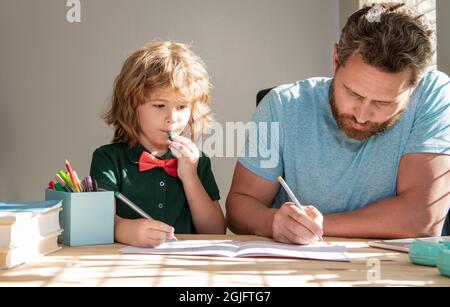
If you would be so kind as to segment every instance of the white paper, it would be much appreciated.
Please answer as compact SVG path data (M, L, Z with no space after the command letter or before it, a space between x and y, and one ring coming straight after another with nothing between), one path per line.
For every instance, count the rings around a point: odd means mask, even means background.
M128 246L120 250L121 253L130 254L148 254L189 255L221 256L230 257L268 257L291 258L312 259L334 261L350 261L347 252L346 247L341 245L334 245L322 242L312 245L296 245L286 244L269 241L249 241L243 242L227 240L223 241L213 240L182 240L180 241L167 242L155 248L141 248Z

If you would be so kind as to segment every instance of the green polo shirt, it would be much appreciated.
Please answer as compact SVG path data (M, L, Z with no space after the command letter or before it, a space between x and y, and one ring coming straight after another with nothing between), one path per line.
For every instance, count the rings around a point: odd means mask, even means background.
M100 147L93 152L90 174L97 182L99 187L108 190L120 192L155 219L175 227L175 233L196 233L193 223L189 206L186 198L181 180L169 175L161 167L139 173L138 162L140 157L145 148L139 144L130 149L127 143L115 143ZM202 153L197 168L199 178L213 202L220 199L219 191L212 172L210 159ZM143 218L120 200L116 200L116 214L122 218L131 219ZM170 151L159 159L165 159L174 158Z

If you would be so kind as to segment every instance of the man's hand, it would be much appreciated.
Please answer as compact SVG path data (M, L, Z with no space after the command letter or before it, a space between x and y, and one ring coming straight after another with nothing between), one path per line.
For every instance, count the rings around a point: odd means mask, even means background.
M279 242L285 243L302 244L311 244L316 243L323 234L323 227L322 229L323 218L322 214L315 208L311 206L304 207L306 214L304 213L292 203L287 202L275 213L272 225L273 233L273 239Z

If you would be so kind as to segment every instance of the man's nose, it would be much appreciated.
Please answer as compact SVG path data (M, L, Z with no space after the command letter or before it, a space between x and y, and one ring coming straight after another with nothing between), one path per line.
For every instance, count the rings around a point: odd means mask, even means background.
M359 124L364 124L369 121L369 120L372 115L370 100L364 100L356 106L354 116Z

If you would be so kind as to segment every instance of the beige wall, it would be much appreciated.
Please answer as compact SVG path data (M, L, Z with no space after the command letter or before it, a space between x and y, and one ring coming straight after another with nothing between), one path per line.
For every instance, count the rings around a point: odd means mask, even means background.
M450 21L449 17L450 11L450 0L436 0L437 16L437 34L438 38L437 53L437 61L438 69L450 75Z
M344 27L348 17L350 17L353 13L359 9L359 0L339 0L339 14L340 20L339 22L341 30Z
M213 93L214 112L218 121L248 121L255 108L255 94L259 89L312 76L328 75L330 71L331 44L338 38L339 2L334 0L177 0L81 0L81 23L70 24L66 20L67 7L64 0L1 0L0 5L0 190L0 200L20 200L43 199L43 189L58 170L64 168L64 159L69 159L80 176L88 175L92 151L97 147L110 141L112 132L99 118L110 95L113 80L127 54L147 42L157 38L192 42L195 50L206 62L215 87ZM230 185L235 159L215 158L212 163L221 192L223 204Z

